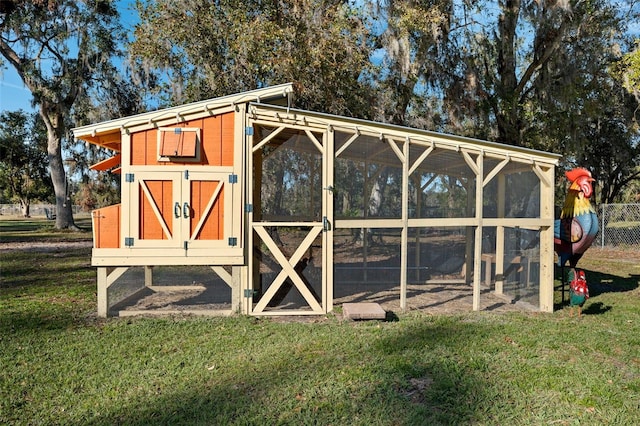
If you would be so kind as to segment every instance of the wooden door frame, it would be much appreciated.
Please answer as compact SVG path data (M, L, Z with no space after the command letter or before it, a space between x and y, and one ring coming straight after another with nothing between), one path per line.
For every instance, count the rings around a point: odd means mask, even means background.
M254 221L254 208L249 209L247 222L248 269L248 277L243 307L243 312L250 315L314 315L325 314L333 309L333 282L332 278L333 240L333 192L329 188L333 188L333 132L331 128L322 129L314 128L302 129L298 126L289 126L278 123L253 122L250 118L247 122L247 128L253 128L254 123L274 128L276 132L288 127L303 131L311 139L311 143L317 148L322 160L322 186L321 191L322 209L321 213L323 220L306 222L278 222ZM319 303L294 268L311 245L322 233L321 295ZM266 245L282 269L258 302L252 302L255 293L254 285L257 278L253 249L260 241ZM265 311L266 307L278 290L287 279L291 280L311 309L298 309L292 310L278 309ZM268 234L266 227L281 227L310 228L308 233L289 259ZM254 146L253 130L246 136L247 168L247 191L248 200L253 200L255 180L254 171L261 170L261 164L253 164L253 153L267 143L263 141ZM322 133L321 141L316 138L313 133Z

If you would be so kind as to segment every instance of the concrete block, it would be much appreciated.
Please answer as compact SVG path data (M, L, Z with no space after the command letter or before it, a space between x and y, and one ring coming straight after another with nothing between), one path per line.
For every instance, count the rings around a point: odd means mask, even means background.
M357 320L365 320L369 319L382 320L386 319L386 313L378 303L360 302L358 303L345 303L342 305L343 309L343 316L348 319Z

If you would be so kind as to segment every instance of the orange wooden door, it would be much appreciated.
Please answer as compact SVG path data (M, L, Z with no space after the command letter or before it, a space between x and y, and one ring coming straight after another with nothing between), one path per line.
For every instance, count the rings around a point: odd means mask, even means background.
M131 205L137 207L137 213L132 211L131 218L137 218L133 228L133 233L136 237L131 247L154 248L180 248L186 250L193 249L226 248L230 246L232 215L232 204L230 200L235 184L230 183L230 174L226 172L192 172L186 171L139 172L134 175L134 183L137 187L132 193L134 198Z
M136 239L131 243L132 247L157 248L179 248L182 244L182 213L180 172L152 172L142 173L138 172L134 176L132 184L136 186L132 192L133 199L130 205L134 210L131 211L131 219L135 220L132 235Z
M222 172L192 172L183 182L183 198L188 205L183 205L183 213L187 213L187 221L184 236L187 248L204 248L229 247L229 242L232 217L232 207L231 198L235 184L229 182L231 174Z

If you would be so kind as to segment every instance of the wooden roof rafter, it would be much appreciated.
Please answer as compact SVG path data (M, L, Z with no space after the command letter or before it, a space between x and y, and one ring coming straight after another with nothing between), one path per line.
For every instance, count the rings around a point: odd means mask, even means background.
M334 131L340 131L352 134L358 133L378 138L381 133L387 138L403 141L409 136L411 144L421 144L445 149L478 153L482 150L484 157L497 157L502 161L508 153L512 162L520 162L533 164L533 159L543 164L557 165L560 157L559 155L532 149L465 137L375 122L314 112L291 109L286 113L280 106L264 106L252 104L251 108L255 117L260 117L260 120L271 121L276 119L280 122L295 125L330 128ZM343 146L337 149L342 157L347 148ZM351 140L350 145L355 142Z

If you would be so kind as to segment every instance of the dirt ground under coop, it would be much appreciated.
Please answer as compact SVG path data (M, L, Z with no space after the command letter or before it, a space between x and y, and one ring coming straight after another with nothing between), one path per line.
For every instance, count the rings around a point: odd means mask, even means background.
M146 289L134 297L114 307L114 309L126 315L127 311L173 311L222 310L231 309L230 301L226 301L221 295L208 286L195 286L191 288L187 286L180 289L176 288L169 290ZM434 314L455 314L468 312L472 311L472 290L470 286L462 284L422 284L407 286L407 310L418 310ZM399 287L379 288L373 286L365 291L354 290L354 294L334 299L334 307L340 308L343 303L356 302L378 302L385 311L395 313L401 312L400 304ZM520 304L515 304L494 294L489 289L483 289L481 296L481 310L500 312L528 310Z
M346 239L341 243L336 244L334 251L334 306L338 316L342 303L365 302L376 302L389 313L400 313L399 258L399 239L386 236L383 241L371 245L367 250L366 263L370 269L368 277L362 273L363 251L362 245ZM154 285L113 308L121 314L152 310L158 312L225 310L231 309L231 289L207 267L191 267L185 272L185 268L165 267L154 270ZM458 314L472 311L473 301L473 291L471 285L465 284L461 272L464 268L464 260L457 263L452 271L442 271L442 261L437 260L438 266L433 268L425 267L419 276L413 271L413 282L407 285L406 311L418 310L434 314ZM497 295L489 288L482 288L480 302L480 310L498 312L532 310L532 305L513 302L506 297ZM305 269L299 272L314 294L321 294L321 249L312 245L314 253L305 255ZM277 310L304 309L307 305L293 284L290 280L283 285L284 293L270 313L276 314ZM260 255L260 279L270 283L281 269L267 251ZM464 253L464 241L454 241L451 237L433 238L432 245L423 244L421 251L433 252L434 245L462 246L456 253ZM142 268L138 268L137 276L132 278L139 283L143 278ZM299 242L292 240L283 245L294 250Z

